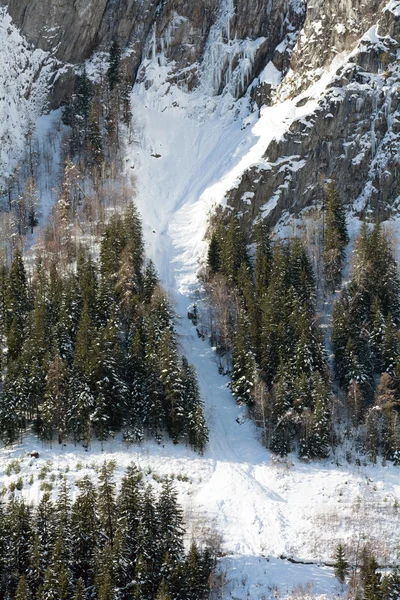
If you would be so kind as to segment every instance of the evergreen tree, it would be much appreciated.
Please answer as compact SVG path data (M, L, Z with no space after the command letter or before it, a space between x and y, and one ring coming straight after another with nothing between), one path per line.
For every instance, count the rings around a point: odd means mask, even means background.
M72 544L72 554L74 558L74 576L77 581L80 577L87 587L93 584L95 564L95 555L100 539L99 535L100 531L100 527L97 515L97 493L93 484L86 475L79 484L80 492L73 506L71 522Z
M202 452L208 440L208 428L205 420L203 406L200 395L200 392L195 370L193 366L189 364L186 358L182 356L182 375L184 387L185 407L185 414L187 422L185 426L189 444L196 450Z
M116 86L120 81L121 73L120 74L121 66L121 49L119 44L117 40L114 40L110 48L109 65L107 72L107 74L110 90L113 91Z
M184 431L185 409L184 387L179 359L173 334L170 330L166 329L162 334L159 347L160 373L161 379L163 386L163 399L165 410L167 431L176 444Z
M21 575L16 591L15 598L15 600L29 600L30 596L30 592L26 579L25 575Z
M223 240L223 244L221 250L221 270L230 282L235 284L237 280L237 274L242 263L248 263L248 259L246 247L246 243L241 225L232 214L229 225Z
M114 539L116 526L115 520L116 512L115 487L115 483L113 479L113 469L111 465L104 462L101 468L99 476L99 483L98 488L99 492L98 499L98 512L103 535L110 547L112 547Z
M324 238L324 265L325 277L328 288L333 291L340 282L345 255L345 247L349 241L346 223L346 215L344 207L340 199L334 182L333 181L327 186L326 201L326 212Z
M377 569L378 569L378 565L374 556L368 552L364 554L364 559L361 571L363 580L364 589L364 593L363 600L381 600L380 587L381 576Z
M300 452L303 456L308 456L314 458L326 458L329 454L329 437L330 429L328 409L328 395L325 383L320 373L316 372L313 377L312 382L312 392L313 410L311 420L311 425L308 437L303 443Z
M79 370L72 370L69 385L69 397L68 428L73 434L75 442L83 440L87 447L90 443L92 432L92 419L95 407L95 401L88 382L87 378L81 374Z
M251 405L253 401L254 388L256 377L256 364L254 354L251 343L249 327L249 322L244 311L239 311L236 331L233 358L233 367L231 379L231 389L234 396L240 401Z
M221 248L217 233L213 232L211 237L209 246L208 250L207 263L212 274L216 273L220 270L221 266Z
M346 576L348 572L348 563L346 562L344 549L341 543L337 545L335 552L335 558L334 569L335 577L343 584L345 581Z
M159 279L153 262L150 260L147 265L145 269L143 286L143 290L144 300L146 303L150 303L152 297L155 289L159 282Z
M173 565L181 558L183 551L183 520L182 511L179 506L177 500L177 493L170 479L166 479L162 485L162 489L157 506L157 510L159 523L159 555L164 558L167 554Z
M20 355L24 339L24 329L27 312L29 308L28 291L27 286L26 275L21 253L17 248L15 251L13 260L8 279L5 302L6 302L6 327L8 354L8 360L15 360Z
M103 146L101 133L99 121L96 112L95 106L92 104L90 109L88 129L89 141L89 146L91 157L91 161L95 166L99 167L102 163L104 159Z
M86 600L87 596L84 582L80 577L77 581L75 588L74 600Z
M262 221L257 226L255 230L256 245L255 266L255 282L256 292L258 299L261 299L264 295L267 292L270 280L273 261L273 253L267 225Z
M92 373L91 369L92 365L92 351L91 342L94 336L93 326L91 321L89 308L87 303L85 303L79 323L76 340L74 355L74 366L77 370L80 373L90 379Z
M59 444L62 444L68 428L67 418L68 416L68 377L66 364L57 354L48 369L45 393L45 401L41 407L41 411L44 424L44 429L47 433L46 437L52 440L53 432L53 425L56 430Z

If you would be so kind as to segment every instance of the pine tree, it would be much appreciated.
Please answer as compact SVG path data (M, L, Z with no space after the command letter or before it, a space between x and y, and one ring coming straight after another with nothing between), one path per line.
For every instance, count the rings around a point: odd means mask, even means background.
M231 389L233 394L239 402L244 402L250 406L253 402L254 387L256 378L256 365L255 358L251 343L248 318L243 310L240 310L238 316L234 347L233 360L233 368L231 378Z
M186 358L182 356L182 376L184 388L185 408L186 425L185 426L189 444L197 451L202 452L208 440L208 428L205 420L203 406L200 395L200 392L195 370L193 366L189 364Z
M92 433L92 417L94 413L95 405L95 400L86 377L81 374L79 370L72 370L69 385L69 395L68 428L73 434L75 442L83 440L87 448L90 442Z
M25 575L21 575L16 591L15 598L15 600L29 600L30 596L30 592Z
M326 458L329 454L329 439L330 429L328 405L328 395L325 383L320 373L316 372L312 379L312 393L313 409L311 419L311 426L308 438L304 443L300 453L301 455L316 458Z
M273 399L273 431L270 442L270 447L271 451L284 456L292 450L292 443L295 432L292 419L293 384L287 370L283 363L281 363L279 370L275 379L272 391Z
M213 232L210 241L207 258L207 263L208 267L213 274L218 272L221 267L221 249L220 242L218 238L217 232Z
M57 354L49 366L47 377L45 393L45 400L41 408L42 417L44 422L44 428L47 432L47 438L52 440L53 426L56 430L59 444L62 444L68 428L67 420L68 414L68 377L66 364Z
M95 106L92 104L90 109L89 118L88 130L89 142L89 148L91 156L91 161L95 166L99 167L102 163L104 159L103 146L101 133L99 121L96 113L97 113Z
M74 600L86 600L87 596L84 582L80 577L77 581L75 588Z
M92 373L91 369L92 365L92 349L91 342L94 336L92 321L91 321L89 308L87 303L85 302L79 323L76 339L74 358L74 367L83 375L90 379Z
M107 75L110 89L112 92L116 86L120 82L120 78L121 74L120 72L121 54L121 49L119 44L117 40L114 40L110 48L109 67L107 71Z
M72 554L74 558L74 576L76 580L81 578L87 587L93 583L95 564L95 555L100 539L100 526L97 515L97 493L93 484L87 475L79 483L80 492L73 506L71 522L72 544Z
M127 399L128 389L121 373L121 368L124 363L119 333L118 324L113 314L111 316L105 328L98 331L93 346L90 359L91 363L90 369L92 389L96 390L98 401L105 403L101 411L98 403L99 412L97 421L103 419L103 424L102 431L103 437L108 433L107 428L108 422L111 429L118 430L122 425Z
M348 572L348 563L346 562L344 549L342 544L338 544L335 551L335 558L334 569L335 577L343 584L345 581L346 576Z
M111 544L107 543L98 553L96 564L96 571L95 584L97 591L98 600L116 600L116 590L114 570L113 549Z
M116 512L115 485L113 478L113 466L104 462L100 471L98 489L98 511L102 533L108 544L112 547L116 528L116 524L115 520Z
M340 199L334 182L332 181L327 188L325 228L324 235L324 265L325 277L328 288L333 291L340 282L345 255L345 247L349 241L346 223L346 215L344 207Z
M118 515L118 523L122 537L121 544L121 551L125 556L126 561L125 574L126 583L133 582L135 574L135 565L138 553L138 539L140 524L140 517L143 500L143 494L142 473L135 465L131 465L127 469L121 483L121 487L119 495L117 499Z
M30 549L33 535L32 526L32 513L31 508L26 505L23 500L15 500L7 506L6 517L10 533L9 540L9 558L8 567L10 584L11 588L15 589L21 575L27 573L29 570Z
M95 434L97 438L100 442L104 442L107 438L110 432L110 419L104 394L100 392L96 399L95 406L94 410L90 417L91 425L93 426ZM103 450L103 443L102 448Z
M185 561L185 578L184 576L186 598L189 600L196 600L203 597L205 591L204 588L204 583L202 580L202 558L199 550L194 540L191 545Z
M377 573L378 565L374 556L368 552L364 554L364 559L361 571L363 580L364 587L364 591L363 600L381 600L380 587L381 576L378 571Z
M159 279L153 262L150 260L147 265L145 269L143 286L143 290L144 300L146 303L150 303L152 297L155 289L159 282Z
M75 89L75 96L72 110L73 114L71 123L73 130L71 138L72 148L72 154L86 142L88 135L88 128L93 91L93 87L85 68L84 69L82 75L78 76Z
M8 360L15 360L20 355L24 339L24 329L27 312L29 308L28 291L27 286L26 275L21 253L17 248L15 251L13 260L8 279L6 294L6 327L8 354Z
M162 489L157 506L157 510L159 523L159 556L164 557L168 554L172 564L176 563L182 555L183 551L183 520L182 511L177 502L177 493L170 479L166 479L162 485Z
M169 593L169 589L167 584L164 578L163 578L157 592L156 600L172 600L172 598L170 594Z
M235 284L237 280L237 274L242 263L248 263L246 244L243 231L240 224L232 214L226 234L224 238L221 250L221 270L227 278L229 282Z
M255 233L256 244L255 267L255 282L256 292L258 299L261 299L264 295L267 292L270 280L273 261L273 254L267 224L262 221L256 226Z
M174 336L170 330L167 329L163 331L159 347L160 374L163 387L163 391L167 430L173 441L177 443L184 431L185 410L184 387L182 380L182 374Z
M42 497L37 508L35 522L35 535L33 539L33 546L35 546L37 538L37 548L40 564L35 567L39 569L36 578L36 584L42 583L41 578L44 574L50 565L51 556L56 537L54 518L54 505L50 498L50 494L46 492Z
M135 574L135 579L137 582L137 593L134 597L139 600L152 594L153 592L153 584L157 576L161 560L160 556L162 549L158 541L160 538L160 522L156 515L156 502L152 488L148 485L144 490L143 501L140 513L140 523L137 538L137 556Z

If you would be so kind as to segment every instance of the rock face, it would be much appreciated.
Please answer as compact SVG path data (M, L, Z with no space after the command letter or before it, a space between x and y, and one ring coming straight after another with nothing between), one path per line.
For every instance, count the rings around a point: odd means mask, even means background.
M400 161L400 86L400 69L396 59L399 46L400 3L368 2L368 11L365 3L354 0L350 2L325 3L316 0L308 10L306 22L292 57L291 69L277 93L289 97L303 91L298 106L307 101L307 91L312 83L320 79L324 69L329 67L333 75L315 110L304 118L295 120L282 138L271 142L264 155L264 164L250 169L244 174L237 188L231 191L228 204L245 213L247 220L252 221L260 214L273 225L286 213L296 213L314 205L323 206L325 181L334 178L343 201L361 215L370 213L386 219L397 208L400 197L400 182L398 176ZM251 205L245 200L250 192L253 196ZM366 18L356 20L357 15L363 14Z
M144 57L154 51L162 51L166 59L175 62L176 71L191 68L195 69L202 62L207 44L214 41L216 53L225 48L227 54L223 58L223 64L218 66L222 71L220 85L216 92L220 92L226 80L224 75L228 69L234 70L240 55L246 54L246 46L241 40L261 40L253 53L253 48L248 50L252 55L248 57L251 63L247 79L251 81L289 32L299 29L305 14L303 0L255 0L250 3L246 0L161 0L65 0L0 0L0 5L6 6L14 22L28 39L37 47L52 52L62 63L81 63L99 49L108 50L113 39L118 39L123 47L128 48L133 74L137 70ZM213 26L225 20L225 28L217 28L221 35L219 39L212 38Z
M135 34L134 46L139 50L137 60L140 61L142 48L151 28L157 9L157 3L152 0L73 0L5 0L1 0L1 5L8 5L8 10L15 23L34 45L46 51L52 51L60 61L68 63L78 63L88 58L101 45L109 45L112 39L119 38L123 45L127 45Z

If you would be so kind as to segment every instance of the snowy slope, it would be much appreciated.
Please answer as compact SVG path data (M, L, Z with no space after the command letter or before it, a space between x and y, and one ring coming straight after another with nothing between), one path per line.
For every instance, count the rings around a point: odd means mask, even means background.
M204 237L210 212L219 204L249 166L266 167L262 158L271 140L282 136L294 121L314 111L339 67L347 62L350 53L338 56L315 84L295 98L281 94L282 101L262 109L260 117L250 113L246 98L236 104L227 91L221 98L205 94L203 86L189 96L167 82L168 66L159 66L156 59L145 64L147 79L135 86L132 103L135 120L135 143L130 151L128 163L137 177L137 202L145 224L148 254L154 259L163 281L174 297L182 319L181 328L183 350L196 366L207 408L211 430L210 444L203 460L197 458L188 473L197 473L201 465L203 479L190 504L213 520L223 535L226 552L234 555L225 561L232 582L226 597L261 598L268 585L294 584L305 577L315 581L314 593L336 590L332 571L282 562L266 565L262 557L290 555L315 562L332 559L334 548L341 538L357 545L357 540L370 538L379 548L381 562L388 562L394 558L395 537L391 525L400 492L397 470L393 468L350 466L342 455L322 463L304 464L295 459L278 462L259 444L257 431L231 397L224 379L218 375L212 351L205 342L199 341L193 328L185 318L192 292L197 287L196 272L206 250ZM273 207L265 206L266 214Z
M1 48L0 57L0 185L11 175L22 155L26 142L26 134L34 129L35 123L45 107L48 87L55 62L48 54L41 50L32 49L13 24L5 8L0 8L0 44Z

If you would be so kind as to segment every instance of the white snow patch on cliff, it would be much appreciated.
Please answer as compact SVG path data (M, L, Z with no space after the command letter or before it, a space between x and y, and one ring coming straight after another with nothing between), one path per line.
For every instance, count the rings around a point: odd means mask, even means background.
M392 12L396 17L400 17L400 1L398 0L390 0L390 1L385 7L383 10Z
M0 163L0 186L4 183L4 179L10 176L20 159L26 144L26 137L29 131L33 131L36 120L42 113L45 106L49 81L55 62L45 51L32 49L13 24L11 18L5 8L0 8Z

